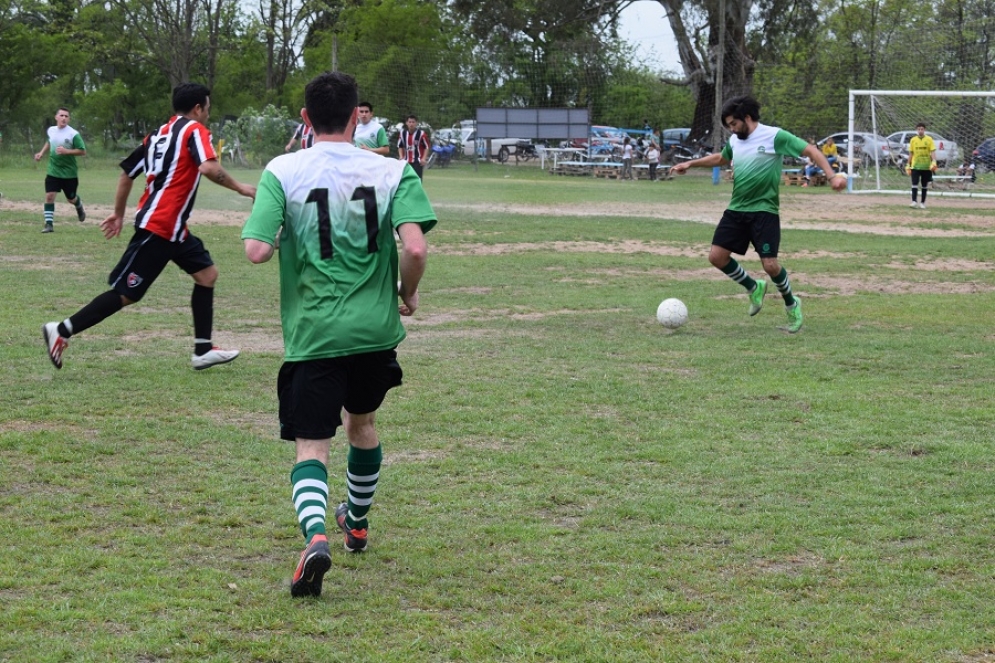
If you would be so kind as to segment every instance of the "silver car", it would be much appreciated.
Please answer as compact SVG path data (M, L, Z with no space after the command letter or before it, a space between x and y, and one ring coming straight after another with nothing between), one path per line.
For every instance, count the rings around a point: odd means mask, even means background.
M837 147L839 155L848 157L853 156L861 159L865 164L870 165L877 161L883 166L891 164L893 159L898 158L902 148L902 144L872 133L854 132L854 150L851 156L848 132L839 132L831 135ZM816 143L820 148L829 137L826 137Z

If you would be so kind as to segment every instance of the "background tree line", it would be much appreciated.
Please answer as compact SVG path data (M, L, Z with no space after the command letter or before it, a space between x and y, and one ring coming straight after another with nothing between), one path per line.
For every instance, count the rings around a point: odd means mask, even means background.
M57 105L68 105L90 144L118 150L132 144L169 114L169 89L179 81L194 80L211 86L214 121L271 106L290 119L303 104L303 85L312 75L335 66L358 76L363 97L373 102L376 114L397 123L411 111L436 128L473 116L478 106L589 107L593 122L636 128L647 118L653 126L693 126L695 138L711 129L714 96L753 92L766 104L765 121L786 126L802 135L821 135L845 127L848 88L990 89L994 65L995 0L491 0L485 3L465 0L0 0L0 125L6 148L37 144ZM618 14L633 1L657 3L667 13L681 58L681 71L659 72L641 62L639 53L618 39ZM722 53L722 81L716 80Z

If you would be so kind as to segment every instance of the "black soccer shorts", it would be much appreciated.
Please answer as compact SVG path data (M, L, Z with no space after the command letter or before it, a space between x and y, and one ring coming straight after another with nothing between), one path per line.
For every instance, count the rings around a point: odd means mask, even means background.
M277 387L279 403L280 438L291 442L298 438L318 440L331 438L342 423L341 409L353 414L368 414L379 409L389 390L402 384L403 373L397 359L396 349L333 358L284 363L279 372Z
M779 215L768 212L741 212L726 209L714 233L712 243L739 255L743 255L751 243L761 258L774 258L778 256L780 237L780 224Z

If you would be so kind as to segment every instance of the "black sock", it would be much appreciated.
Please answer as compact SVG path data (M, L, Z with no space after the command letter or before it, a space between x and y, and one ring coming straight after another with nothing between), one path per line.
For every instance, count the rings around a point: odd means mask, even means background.
M195 341L195 354L199 356L209 352L213 346L211 339L213 324L213 305L214 289L195 284L193 290L191 298L191 306L193 314Z
M112 290L99 295L68 319L69 325L64 322L59 324L58 333L66 338L92 327L124 308L119 293Z

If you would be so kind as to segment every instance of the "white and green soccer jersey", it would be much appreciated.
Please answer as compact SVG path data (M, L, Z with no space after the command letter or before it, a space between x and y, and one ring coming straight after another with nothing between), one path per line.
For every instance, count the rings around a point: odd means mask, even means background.
M365 125L358 123L354 134L353 142L358 147L374 148L389 147L389 141L385 130L376 120L372 120Z
M394 229L404 223L418 223L426 233L436 224L436 216L416 174L405 162L390 160L346 143L317 142L312 148L272 159L261 178L252 210L240 237L273 244L278 231L281 290L281 311L286 361L297 361L345 356L394 348L406 336L397 307L398 254Z
M57 126L49 127L47 131L49 144L49 156L47 174L56 178L70 179L78 177L77 156L57 154L56 147L85 150L85 145L80 133L68 125L61 129Z
M735 211L750 212L764 211L779 214L779 190L781 181L783 156L799 157L809 143L777 127L758 124L755 130L743 141L733 134L722 152L723 158L732 162L734 170L734 181L732 197L728 209Z

